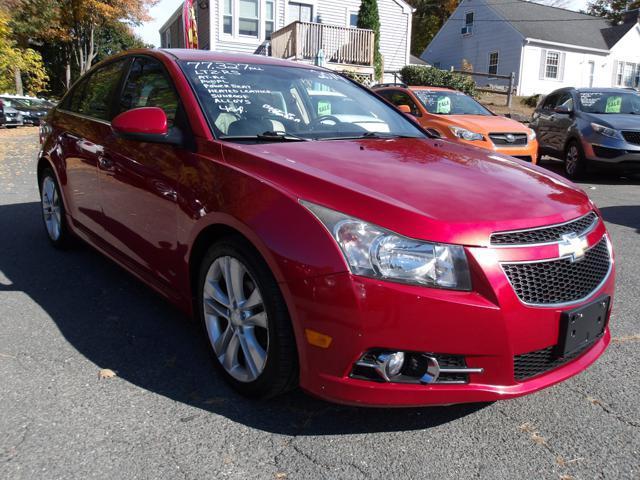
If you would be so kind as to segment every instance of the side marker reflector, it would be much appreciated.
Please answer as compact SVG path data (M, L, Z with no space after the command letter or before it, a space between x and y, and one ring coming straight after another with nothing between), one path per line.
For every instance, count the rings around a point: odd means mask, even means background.
M331 345L332 341L332 337L329 336L310 329L305 329L306 338L309 344L322 348L327 348Z

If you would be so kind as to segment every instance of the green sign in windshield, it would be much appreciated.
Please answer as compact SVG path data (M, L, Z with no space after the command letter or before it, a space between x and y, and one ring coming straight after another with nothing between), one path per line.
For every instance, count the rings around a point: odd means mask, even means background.
M605 110L606 113L620 113L622 105L622 96L611 96L607 98Z
M436 113L441 114L449 114L451 110L451 99L447 96L443 96L438 98L437 102Z
M319 102L318 100L317 112L319 116L331 115L331 103L327 101L324 101L320 100Z

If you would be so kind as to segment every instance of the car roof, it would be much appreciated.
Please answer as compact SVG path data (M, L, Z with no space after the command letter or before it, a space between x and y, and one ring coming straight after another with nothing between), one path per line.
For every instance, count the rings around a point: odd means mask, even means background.
M269 65L326 70L313 65L290 61L268 56L251 54L219 52L207 50L185 49L143 49L139 50L130 50L126 53L139 53L160 52L177 60L194 61L212 61L236 63L248 63L265 65Z
M634 90L629 88L598 88L592 87L594 88L580 88L574 89L580 93L600 92L613 93L623 93L621 92L630 93L638 93Z
M416 90L437 91L446 91L453 92L457 90L443 87L423 86L409 86L408 89L412 90Z

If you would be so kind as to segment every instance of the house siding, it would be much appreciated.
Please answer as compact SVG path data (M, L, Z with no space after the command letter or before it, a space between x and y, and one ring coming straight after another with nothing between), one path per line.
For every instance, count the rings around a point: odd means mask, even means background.
M609 63L610 79L612 85L616 85L615 78L617 71L618 62L626 62L638 65L640 64L640 26L637 24L627 32L610 50L610 59Z
M438 64L443 69L461 69L463 59L470 63L476 72L487 73L489 69L489 53L497 51L499 57L497 74L508 75L514 71L517 83L524 39L522 35L507 23L499 21L503 19L493 10L483 2L475 0L471 2L467 0L461 3L422 54L421 58L430 64ZM474 21L472 34L466 36L461 34L461 30L465 23L465 16L468 11L474 11ZM507 84L509 80L485 79L477 77L476 81L480 84L488 83L495 84Z
M576 49L559 48L553 45L538 43L531 43L524 46L521 77L522 79L519 88L519 95L548 94L554 90L565 86L582 87L589 87L589 61L594 62L594 70L593 87L606 87L611 86L611 73L610 62L606 53L587 52ZM547 50L559 51L564 54L564 63L561 67L562 78L555 80L542 78L541 72L543 61L543 56Z
M379 0L379 10L381 22L380 48L384 63L384 70L396 71L408 64L411 18L410 9L395 0ZM261 13L260 38L238 38L222 34L220 18L221 2L212 0L207 10L200 9L198 19L200 48L226 52L254 53L264 41L263 35L264 21L262 14L264 7L264 0L260 3ZM313 6L313 20L328 24L348 26L350 12L359 10L360 0L300 0ZM275 0L275 31L289 24L292 19L288 18L288 0ZM169 28L172 34L175 30L177 45L172 41L171 47L183 47L183 41L177 38L181 30L181 16L160 31L162 40L165 29Z

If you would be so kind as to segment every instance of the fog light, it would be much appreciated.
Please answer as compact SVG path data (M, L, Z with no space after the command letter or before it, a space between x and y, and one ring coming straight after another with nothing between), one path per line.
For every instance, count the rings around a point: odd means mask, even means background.
M386 368L387 374L390 378L399 374L403 366L405 358L404 352L396 352L391 354L390 353L387 363Z
M380 354L376 357L377 369L381 376L387 381L389 381L391 377L397 376L400 372L404 363L404 352L386 352Z

